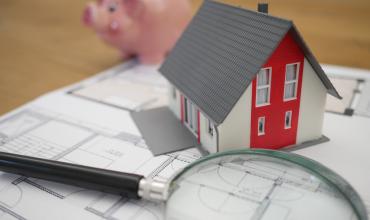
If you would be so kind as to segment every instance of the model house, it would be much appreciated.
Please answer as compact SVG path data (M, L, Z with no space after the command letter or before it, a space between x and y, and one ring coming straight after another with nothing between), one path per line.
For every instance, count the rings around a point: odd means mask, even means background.
M321 139L325 103L327 93L338 98L341 98L336 90L303 40L293 22L273 16L267 14L267 5L259 5L259 11L253 11L228 5L213 1L205 1L160 69L160 71L171 84L170 93L170 108L183 124L188 127L202 146L210 152L222 151L227 149L241 147L278 149L287 146L292 146Z

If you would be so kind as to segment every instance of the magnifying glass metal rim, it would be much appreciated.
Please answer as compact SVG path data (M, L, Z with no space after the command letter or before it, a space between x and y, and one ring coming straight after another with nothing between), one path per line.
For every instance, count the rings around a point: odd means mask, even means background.
M342 177L323 165L318 162L308 158L289 152L277 151L273 150L257 149L249 150L251 149L241 149L239 150L234 150L212 154L202 158L190 164L176 174L171 179L168 188L169 196L176 187L176 182L183 176L193 168L201 164L214 159L227 156L248 155L261 156L265 156L282 160L287 161L302 167L310 171L330 186L334 187L337 191L341 193L346 200L348 201L355 212L359 220L368 220L367 210L361 198L354 188Z

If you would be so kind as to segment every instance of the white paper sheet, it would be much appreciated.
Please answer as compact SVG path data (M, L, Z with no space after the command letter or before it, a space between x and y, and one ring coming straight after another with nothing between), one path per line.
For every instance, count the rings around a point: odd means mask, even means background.
M166 180L177 171L201 156L198 150L192 149L186 151L154 157L146 146L128 111L80 98L67 93L72 89L82 85L78 84L43 96L36 100L0 118L0 151L21 154L79 164L119 171L138 173L152 178ZM162 209L159 205L143 201L129 201L124 198L65 185L32 178L24 178L16 175L1 173L0 178L0 219L128 219L162 219ZM87 80L81 83L99 82L105 76L114 76L113 71L121 68L116 68L104 74L97 76L96 80L92 79Z
M121 171L133 172L160 179L167 179L175 172L201 156L197 150L193 149L168 155L154 157L146 147L145 142L132 120L128 111L119 106L128 102L117 102L122 99L122 91L117 94L111 93L102 102L96 95L103 81L105 88L109 88L109 82L114 82L115 78L134 84L138 82L141 86L148 82L142 81L145 71L150 72L150 82L154 82L154 88L160 88L156 95L163 94L163 88L159 87L163 79L155 72L156 67L137 67L134 62L129 62L106 71L96 76L78 83L45 95L34 101L5 115L0 118L0 150L10 152ZM147 202L128 201L127 199L102 193L56 183L30 178L26 179L16 175L1 173L0 178L0 219L121 219L125 220L144 219L162 219L163 207ZM370 127L370 119L356 115L352 117L328 113L325 116L324 134L329 137L331 141L320 145L300 150L296 152L316 160L331 168L345 178L357 189L369 206L370 200L370 177L367 173L370 163L368 159L370 138L368 134ZM141 73L133 74L131 69L126 76L124 71L133 67L139 69ZM88 95L90 100L77 95ZM92 87L94 92L87 93ZM160 103L164 100L162 96Z

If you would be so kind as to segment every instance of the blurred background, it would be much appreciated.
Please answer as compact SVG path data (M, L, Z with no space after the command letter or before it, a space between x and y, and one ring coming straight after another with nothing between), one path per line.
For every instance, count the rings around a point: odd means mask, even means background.
M0 0L0 115L48 91L76 82L121 62L118 52L114 49L105 45L92 30L83 26L81 22L81 14L88 0L67 0L63 1L33 0ZM269 2L269 14L293 20L320 63L325 63L370 69L370 0L312 0L308 1L300 0L271 0L263 2ZM227 3L255 10L259 1L255 0L221 0ZM191 0L194 14L201 3L201 0Z

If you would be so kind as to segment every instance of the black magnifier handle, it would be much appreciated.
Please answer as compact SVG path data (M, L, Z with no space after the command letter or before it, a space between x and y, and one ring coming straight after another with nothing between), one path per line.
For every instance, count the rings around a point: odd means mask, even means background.
M131 198L140 198L147 194L153 194L153 182L147 180L141 175L119 172L72 164L56 161L43 159L8 153L0 152L0 170L6 172L22 175L26 177L32 177L67 184L98 191L115 194ZM164 186L156 184L154 186L154 192L164 190Z

